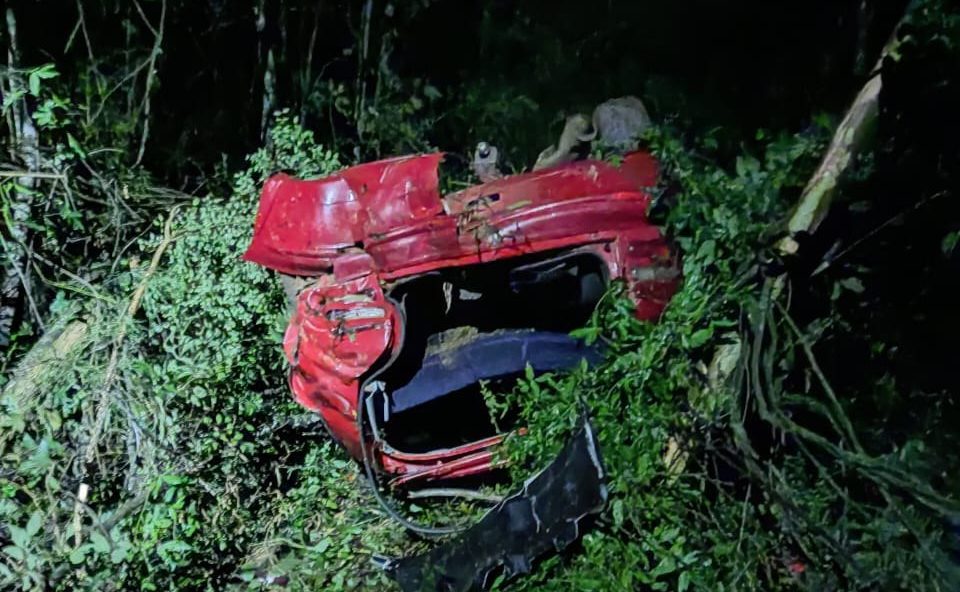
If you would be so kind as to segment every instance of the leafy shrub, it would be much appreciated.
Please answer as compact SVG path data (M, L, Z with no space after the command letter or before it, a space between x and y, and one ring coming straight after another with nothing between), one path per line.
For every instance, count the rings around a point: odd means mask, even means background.
M357 517L358 526L347 529L371 544L387 541L387 533L356 485L357 469L329 445L319 446L322 431L314 416L304 413L287 395L279 343L286 312L283 296L270 272L238 258L249 242L259 187L268 175L280 169L302 176L330 174L340 166L336 156L315 143L311 134L280 114L268 148L251 155L247 169L236 176L231 199L204 198L172 216L172 236L157 232L141 244L144 255L126 260L127 270L106 285L99 299L58 304L58 328L83 326L82 339L44 369L44 385L34 385L30 400L4 390L0 523L8 526L0 571L0 587L38 590L50 585L89 589L221 589L233 581L238 587L261 585L255 574L293 552L306 553L314 570L290 573L299 581L331 581L342 589L356 588L360 578L341 567L352 558L357 543L343 536L333 516L348 512ZM127 295L145 285L137 319L127 319ZM74 503L81 482L89 484L88 505ZM154 269L146 261L163 246L166 250ZM87 462L81 460L90 448L98 453Z
M516 391L493 405L499 410L516 406L531 435L511 440L510 456L518 479L551 458L585 406L593 418L610 478L611 502L597 530L585 536L583 552L569 559L553 558L536 577L518 582L511 590L863 589L946 589L958 577L945 550L945 520L957 506L913 477L910 462L895 454L872 455L859 448L849 418L827 383L815 379L815 359L803 353L824 334L822 327L838 319L816 319L803 330L788 315L776 282L764 278L764 270L777 270L766 259L772 225L794 202L824 146L824 131L768 139L764 157L740 156L732 173L687 149L674 132L651 138L665 169L664 182L676 188L665 223L683 254L683 285L657 325L640 324L632 317L632 304L617 290L607 296L583 336L607 339L611 352L605 365L563 377L529 375ZM710 138L705 138L699 152L709 154Z

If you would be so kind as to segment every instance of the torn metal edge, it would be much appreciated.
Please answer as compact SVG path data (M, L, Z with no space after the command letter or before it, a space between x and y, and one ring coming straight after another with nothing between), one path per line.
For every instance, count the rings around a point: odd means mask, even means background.
M605 472L593 427L584 415L575 433L555 459L546 467L525 481L522 490L510 496L486 513L479 522L457 536L420 555L381 561L380 565L399 585L404 592L464 592L488 588L492 583L494 574L502 572L507 579L529 572L533 563L549 553L561 551L581 537L583 520L602 511L608 500ZM551 502L567 503L568 507L557 509ZM594 471L584 470L586 464Z

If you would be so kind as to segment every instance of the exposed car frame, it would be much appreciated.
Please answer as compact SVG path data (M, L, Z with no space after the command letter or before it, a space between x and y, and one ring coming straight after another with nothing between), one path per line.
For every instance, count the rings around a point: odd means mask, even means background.
M536 370L555 370L598 355L566 335L572 323L583 322L611 279L625 280L638 319L655 320L679 285L677 259L660 230L647 217L658 165L648 152L639 151L626 154L618 166L598 160L585 160L507 177L444 196L437 190L441 153L400 157L351 167L319 180L299 180L280 173L264 184L251 243L243 258L287 275L312 278L298 294L284 341L292 392L300 404L319 413L330 433L356 458L365 461L398 485L480 474L499 465L493 453L506 434L496 433L448 445L406 450L391 443L390 432L400 431L402 413L440 400L464 384L518 371L529 363ZM457 351L471 352L464 360L486 360L480 367L443 374L442 366ZM466 338L449 335L464 326L473 330Z

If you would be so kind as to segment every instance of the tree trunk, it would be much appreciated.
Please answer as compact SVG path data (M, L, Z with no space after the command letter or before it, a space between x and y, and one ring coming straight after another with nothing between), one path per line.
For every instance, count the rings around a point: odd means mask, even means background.
M256 26L258 37L258 62L263 65L262 88L261 123L260 128L261 140L265 141L266 146L269 150L272 144L269 133L272 114L276 106L276 67L274 51L274 39L268 27L268 21L266 0L260 0L256 9Z
M879 95L883 84L879 71L863 86L835 133L829 147L818 168L806 186L787 224L787 230L791 234L780 243L780 250L785 254L795 254L800 246L793 237L798 233L814 233L826 216L842 177L868 145L879 114Z
M10 211L9 240L3 240L4 259L3 266L4 275L0 290L0 345L6 345L22 314L24 306L30 296L29 276L25 268L28 254L26 248L29 241L27 224L31 215L35 178L29 174L16 179ZM11 105L13 126L10 131L14 157L19 161L28 174L38 171L40 161L38 134L24 99L22 97ZM8 36L8 87L3 90L13 96L24 95L26 90L22 74L17 70L21 67L17 37L17 22L12 8L6 8L6 25ZM42 326L38 311L33 309L35 320Z
M779 243L778 247L782 254L795 254L800 248L795 236L802 233L809 234L815 232L825 218L842 179L856 160L870 144L879 114L879 99L882 88L882 64L889 57L895 59L900 25L906 17L906 13L894 28L875 65L869 78L858 93L837 129L823 158L801 195L787 224L789 235Z

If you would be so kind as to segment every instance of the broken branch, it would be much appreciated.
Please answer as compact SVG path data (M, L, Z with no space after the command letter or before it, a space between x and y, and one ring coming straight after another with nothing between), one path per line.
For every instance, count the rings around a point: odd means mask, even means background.
M894 55L899 43L897 34L900 27L899 22L877 61L871 75L856 96L832 138L830 144L817 169L807 184L800 197L787 224L788 235L778 243L778 250L785 255L794 255L799 249L799 244L794 237L799 233L814 233L826 217L841 180L868 146L879 114L879 98L882 87L882 63L889 56Z
M172 232L172 222L179 208L174 208L169 215L164 226L164 235L154 254L147 270L131 297L125 316L121 321L108 364L100 394L96 419L85 453L86 462L91 462L96 449L97 443L106 415L109 389L115 378L121 348L125 339L129 320L135 315L139 308L148 284L158 267L164 252L177 237Z
M488 494L478 491L468 489L448 488L431 488L408 492L409 499L420 499L436 497L463 498L464 499L494 503L499 503L503 500L503 496L492 494Z

